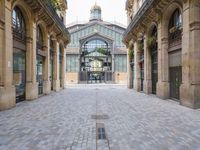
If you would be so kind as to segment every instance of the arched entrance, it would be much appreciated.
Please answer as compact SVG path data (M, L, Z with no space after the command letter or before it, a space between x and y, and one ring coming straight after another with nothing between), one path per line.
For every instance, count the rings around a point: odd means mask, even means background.
M110 49L110 45L106 41L99 39L94 39L84 43L81 48L82 52L81 57L81 72L80 81L87 81L87 83L100 83L105 82L112 81L112 58Z
M37 44L36 42L37 50L37 73L36 77L37 75L38 89L38 93L39 95L43 94L43 90L44 74L44 65L45 53L42 51L44 51L43 46L44 48L44 40L43 36L44 37L42 33L41 27L38 24L37 29Z
M151 69L152 85L152 94L156 94L156 86L158 79L158 52L157 48L158 50L157 37L157 28L158 27L154 26L151 32L149 37L148 38L148 46L151 53Z
M21 101L25 100L26 81L26 26L24 17L19 7L16 6L13 10L12 12L13 36L13 82L15 86L16 90L16 103Z
M174 99L179 100L180 98L180 86L182 82L182 64L181 60L182 50L182 17L181 12L179 8L175 9L175 10L171 16L169 23L168 30L168 35L169 51L168 49L169 55L169 73L170 91L170 97Z

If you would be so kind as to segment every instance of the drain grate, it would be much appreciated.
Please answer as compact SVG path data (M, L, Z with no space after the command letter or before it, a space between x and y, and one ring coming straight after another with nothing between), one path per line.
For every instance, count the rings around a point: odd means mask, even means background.
M92 115L91 118L93 119L100 120L109 119L109 116L104 114L105 115Z
M97 139L100 140L105 140L106 139L106 135L104 123L98 123L97 122L96 127L97 131L96 129L97 135Z
M107 138L106 137L105 128L98 128L98 138L99 140L103 140Z

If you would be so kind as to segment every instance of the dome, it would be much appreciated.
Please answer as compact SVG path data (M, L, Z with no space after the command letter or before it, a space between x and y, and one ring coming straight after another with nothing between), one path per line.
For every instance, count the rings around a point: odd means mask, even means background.
M98 3L95 3L95 5L91 7L90 14L90 21L102 21L101 16L101 7L96 4Z
M99 5L98 6L96 2L95 5L91 7L91 11L96 10L100 10L101 12L101 7Z

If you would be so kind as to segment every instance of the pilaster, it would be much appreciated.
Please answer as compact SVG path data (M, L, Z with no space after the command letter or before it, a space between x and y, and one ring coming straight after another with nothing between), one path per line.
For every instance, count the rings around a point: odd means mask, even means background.
M131 60L130 61L129 51L131 51L131 50L130 46L128 49L127 56L127 67L128 79L127 84L129 89L132 89L133 87L132 75L132 71L130 62Z
M55 59L54 64L54 68L55 66L54 71L53 86L53 90L58 91L60 90L60 86L59 71L59 44L56 40L55 44L56 42L56 46L54 47L56 47L55 52L54 59L55 57L54 61Z
M183 80L180 89L180 94L181 102L180 100L181 105L182 105L193 108L200 108L200 64L200 34L200 15L199 13L200 9L199 5L193 4L196 2L192 1L191 4L187 3L184 4L183 20L187 20L183 22L183 32L182 53L182 65L183 63L182 70L183 73L182 78ZM185 9L188 8L190 9Z
M4 13L2 17L1 15L0 26L0 60L0 79L1 83L0 88L0 110L3 110L11 108L15 106L16 102L15 94L16 96L15 90L15 86L12 85L13 81L13 64L12 66L13 58L13 47L12 22L11 7L11 3L9 2L5 3L4 4L3 2L4 6L0 6Z
M133 70L135 70L134 75L135 73L134 77L135 75L134 84L134 89L137 91L141 91L141 86L140 71L139 61L140 57L140 52L138 52L138 45L137 40L134 44L134 54L135 60L134 58L135 64L134 62L135 66L134 64L135 69Z
M144 91L147 95L148 94L152 93L152 87L151 72L151 57L150 52L147 46L147 38L149 37L145 36L144 41Z
M46 58L44 60L44 75L43 90L44 94L49 94L51 92L51 88L50 75L51 77L50 73L50 69L51 71L50 66L51 68L50 63L50 37L48 34L47 39L47 46L44 47L44 51L46 51Z
M36 25L37 24L33 23L29 30L31 30L28 32L33 33L31 37L31 34L30 35L30 37L27 37L26 42L26 99L28 100L32 100L38 98L38 83L36 81L36 59L37 61L36 54Z
M156 92L158 97L162 99L168 99L169 97L169 73L168 56L168 39L167 37L163 37L162 35L164 31L165 25L163 28L161 22L159 22L158 27L158 75L157 90Z

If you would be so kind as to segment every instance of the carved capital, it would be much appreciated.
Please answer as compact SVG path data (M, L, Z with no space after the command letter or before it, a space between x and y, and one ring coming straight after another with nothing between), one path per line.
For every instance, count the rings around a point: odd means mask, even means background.
M191 23L190 24L190 31L196 30L200 30L200 21L195 21Z

